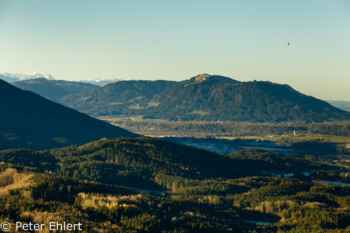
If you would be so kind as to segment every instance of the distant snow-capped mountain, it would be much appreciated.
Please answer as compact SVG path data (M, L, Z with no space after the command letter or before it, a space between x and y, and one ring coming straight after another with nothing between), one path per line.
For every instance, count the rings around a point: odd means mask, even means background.
M55 80L55 79L52 75L48 74L41 74L37 72L30 74L18 74L4 73L0 73L0 79L2 79L5 81L10 83L15 82L32 79L43 78L50 80Z
M0 73L0 79L10 83L18 82L26 80L36 79L40 78L44 78L48 80L56 80L52 75L48 74L43 74L36 72L35 73L27 74L22 74L4 73ZM121 81L118 79L97 79L93 80L83 80L77 81L96 85L101 86L105 86L105 85L119 81ZM77 82L76 80L70 80L73 81Z
M108 84L120 81L119 79L98 79L94 80L82 80L79 82L83 82L92 84L100 86L104 86Z

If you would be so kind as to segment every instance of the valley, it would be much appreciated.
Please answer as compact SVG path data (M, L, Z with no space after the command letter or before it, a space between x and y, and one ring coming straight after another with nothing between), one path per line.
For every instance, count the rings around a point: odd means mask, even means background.
M5 112L0 118L4 124L0 124L0 184L0 220L8 222L13 227L16 221L48 224L51 220L81 223L84 232L274 232L334 232L349 232L350 211L350 179L348 175L350 166L349 135L350 124L341 111L335 110L335 116L342 116L336 121L332 121L320 111L323 120L277 122L273 121L262 122L248 121L179 119L175 120L164 118L151 119L142 115L128 116L112 115L92 117L59 104L61 100L77 94L60 91L75 91L86 84L38 80L25 82L25 89L40 88L39 93L50 83L51 95L44 98L27 90L25 91L0 81L1 96L0 106ZM126 82L119 88L124 94L116 98L118 92L113 91L114 106L119 106L118 98L137 98L138 93L154 95L161 89L168 90L178 83L157 82L136 82L139 92L125 90L136 83ZM93 87L80 93L101 91L104 87ZM142 105L133 104L133 111L141 111ZM194 84L187 80L186 87L195 86L199 78ZM79 109L84 103L76 103L75 108ZM150 107L158 107L153 101ZM327 110L332 108L321 103Z
M350 28L350 1L341 0L277 1L211 0L149 1L94 1L0 0L0 232L19 233L277 233L350 233Z
M269 122L264 123L248 122L220 121L172 121L161 119L145 119L142 117L129 117L103 116L96 118L117 126L125 128L133 132L151 136L162 137L195 137L199 138L210 137L225 137L229 138L242 137L252 137L259 138L263 137L270 140L276 140L293 135L295 130L296 131L298 138L304 139L320 137L324 139L333 141L338 139L342 142L347 141L347 137L349 137L350 121L314 123L298 122L281 122L283 123Z

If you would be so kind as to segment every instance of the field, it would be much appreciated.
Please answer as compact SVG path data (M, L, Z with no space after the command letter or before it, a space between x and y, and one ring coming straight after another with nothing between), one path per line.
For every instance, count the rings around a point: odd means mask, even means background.
M231 137L221 137L219 138L231 140L240 139L248 139L266 141L271 141L281 145L290 144L292 144L304 142L318 142L323 143L321 142L334 143L346 144L350 143L350 139L349 137L341 136L330 135L314 134L299 135L287 134L288 135L271 136L273 135L267 136L253 136Z
M163 137L198 137L196 138L212 137L230 139L235 139L239 138L265 140L277 142L281 142L290 141L294 142L315 141L324 141L336 143L350 143L350 122L311 123L263 123L216 121L170 121L158 119L145 119L141 117L133 117L129 118L125 117L98 117L98 119L106 121L114 125L122 127L136 133L149 136Z

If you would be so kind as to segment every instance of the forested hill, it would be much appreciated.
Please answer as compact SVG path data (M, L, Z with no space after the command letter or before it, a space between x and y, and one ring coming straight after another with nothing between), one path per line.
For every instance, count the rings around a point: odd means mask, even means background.
M24 90L28 90L36 93L49 99L57 102L63 97L72 94L93 89L99 86L82 82L76 82L60 80L50 80L43 78L38 78L36 79L25 80L18 82L11 83L15 86Z
M81 144L102 138L130 137L137 136L130 132L102 121L92 118L85 114L80 113L74 110L48 100L40 96L29 91L24 91L11 85L0 79L0 149L13 148L25 148L40 149L67 146L73 144Z
M139 137L141 138L121 138L109 140L103 139L82 145L43 151L19 150L12 150L0 151L0 161L16 165L23 166L33 167L40 170L46 170L59 171L59 175L95 181L107 184L116 184L135 188L158 189L164 184L168 182L166 178L173 177L179 177L191 179L224 178L234 178L252 175L258 175L261 171L254 169L250 169L251 165L245 161L233 159L213 153L198 149L153 138Z
M329 185L322 180L342 180L349 183L349 179L345 174L335 170L334 166L314 162L312 154L304 156L279 154L255 149L236 152L228 156L224 156L158 139L142 137L143 138L121 138L110 140L103 139L79 146L40 151L21 149L15 149L0 151L0 189L1 193L0 206L0 217L15 225L16 221L47 222L57 219L67 222L72 221L83 223L83 232L218 232L222 233L233 232L317 232L349 232L350 187ZM290 178L270 177L280 170L295 175ZM310 171L309 175L304 176L302 171Z
M223 76L202 74L182 82L164 81L121 81L96 89L66 96L60 101L66 105L93 116L104 116L108 115L119 116L141 116L152 119L183 120L232 121L273 122L303 121L308 122L319 122L349 119L349 113L339 109L321 100L300 93L289 86L262 81L240 82Z
M143 137L131 138L103 139L95 141L79 146L73 146L62 148L43 151L19 150L12 150L0 151L0 161L16 165L34 167L40 170L46 170L59 171L59 175L83 179L91 180L108 184L116 184L136 188L154 189L159 188L164 184L168 183L167 178L174 177L179 177L189 179L228 178L235 178L260 174L260 170L253 166L255 162L244 161L240 159L226 157L210 152L158 139Z

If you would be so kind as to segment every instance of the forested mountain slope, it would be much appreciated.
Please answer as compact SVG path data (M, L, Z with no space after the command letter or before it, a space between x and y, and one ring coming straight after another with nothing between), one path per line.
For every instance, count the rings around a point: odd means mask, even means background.
M349 119L349 113L339 109L323 101L296 91L289 86L262 81L240 82L223 76L202 74L182 82L164 81L120 81L101 88L70 95L63 98L61 102L66 105L91 115L98 116L139 116L152 119L183 120L232 121L273 122L303 121L308 122L319 122Z
M13 148L27 148L40 149L67 146L73 144L81 144L102 138L131 137L136 136L133 133L99 120L92 118L87 115L53 102L29 91L24 91L9 84L4 81L0 80L0 149Z

